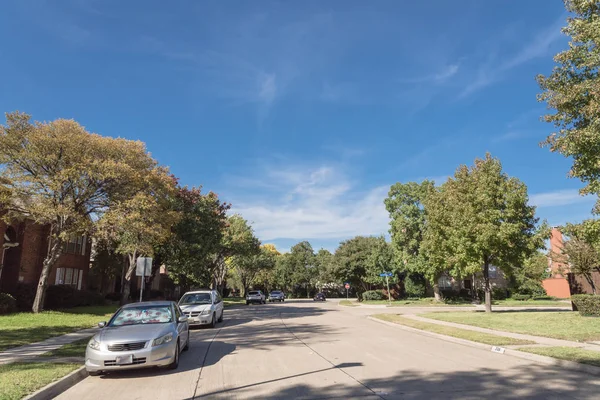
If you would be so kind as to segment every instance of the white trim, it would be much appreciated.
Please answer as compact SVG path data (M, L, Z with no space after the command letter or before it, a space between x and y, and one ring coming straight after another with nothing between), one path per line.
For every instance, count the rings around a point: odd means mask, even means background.
M81 290L82 282L83 270L79 270L79 274L77 290Z
M83 242L81 248L81 255L85 256L86 248L87 237L84 234L83 236Z
M55 285L59 285L60 283L60 277L62 270L62 268L57 268L56 270Z

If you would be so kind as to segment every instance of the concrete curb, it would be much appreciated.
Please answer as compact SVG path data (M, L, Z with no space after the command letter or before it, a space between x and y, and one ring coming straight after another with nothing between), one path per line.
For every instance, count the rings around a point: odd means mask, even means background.
M505 355L507 355L547 365L557 366L562 368L585 373L596 376L600 376L600 367L569 361L557 359L550 357L520 351L508 348L505 348ZM443 340L449 342L460 344L485 350L491 351L492 346L485 344L426 331L414 328L368 316L367 319L386 325L391 326L415 333ZM549 348L554 346L545 346Z
M84 366L83 366L72 372L60 379L49 384L30 395L24 398L24 400L47 400L52 399L78 383L87 377L88 374Z

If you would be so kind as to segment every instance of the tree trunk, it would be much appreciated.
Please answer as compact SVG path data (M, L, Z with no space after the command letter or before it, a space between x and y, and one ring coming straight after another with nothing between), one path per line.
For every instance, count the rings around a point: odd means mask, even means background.
M596 288L592 274L585 274L585 277L588 282L590 285L592 290L592 294L595 295L596 295Z
M58 238L51 242L51 246L47 256L44 260L40 277L38 283L36 294L32 308L33 313L40 313L43 309L47 285L48 274L60 256L63 242L61 239Z
M442 301L442 297L437 280L436 283L433 284L434 297L436 302L440 302Z
M123 305L127 303L129 299L129 297L131 290L131 279L134 274L136 267L136 253L129 255L129 267L124 277L122 285L122 293L121 300L120 304Z
M486 258L486 260L484 264L483 275L484 281L485 303L485 311L491 313L492 311L492 300L490 283L489 276L489 263Z

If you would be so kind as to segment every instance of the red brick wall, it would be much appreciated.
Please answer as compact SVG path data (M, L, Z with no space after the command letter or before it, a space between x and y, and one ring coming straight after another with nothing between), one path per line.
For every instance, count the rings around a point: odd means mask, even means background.
M21 268L19 280L25 283L37 283L40 275L43 261L45 254L45 229L39 225L28 221L25 225L23 240L20 246L22 246L20 269Z
M570 298L571 293L567 279L563 278L550 278L542 281L542 285L546 291L548 296L553 296L559 298Z
M551 233L550 244L550 248L551 254L555 255L560 255L564 244L563 240L563 236L561 232L558 228L552 228ZM553 278L564 278L569 271L568 265L565 264L552 259L551 256L550 262L550 266ZM565 275L561 274L562 271Z

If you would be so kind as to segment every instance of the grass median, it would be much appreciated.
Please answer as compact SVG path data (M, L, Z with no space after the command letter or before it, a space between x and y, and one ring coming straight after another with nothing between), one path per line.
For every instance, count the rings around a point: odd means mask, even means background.
M377 314L372 317L385 321L391 322L417 329L435 333L485 344L497 346L534 344L535 342L496 335L479 332L470 330L451 327L438 324L419 321L404 317L400 315L392 314Z
M342 300L338 303L343 306L354 307L358 307L359 305L354 301L346 300Z
M230 297L226 298L223 298L223 302L225 307L227 307L235 305L241 305L245 304L245 298L241 297Z
M575 312L563 311L534 312L528 311L512 311L498 311L491 313L479 312L451 312L441 313L435 312L420 315L427 318L504 331L575 341L600 341L600 318L584 317Z
M80 367L80 365L75 364L33 363L16 363L0 365L0 399L5 400L21 399L52 382L59 379Z
M88 344L91 336L84 339L78 340L74 342L65 345L57 349L44 353L39 357L85 357L85 351Z
M578 348L557 346L557 347L518 348L519 351L531 353L544 356L547 356L563 360L571 361L600 367L600 352Z
M116 306L103 306L99 307L79 307L67 310L59 311L45 311L37 314L31 313L19 313L0 316L0 351L10 348L41 341L56 336L58 336L79 330L96 326L98 322L108 320L117 308Z

